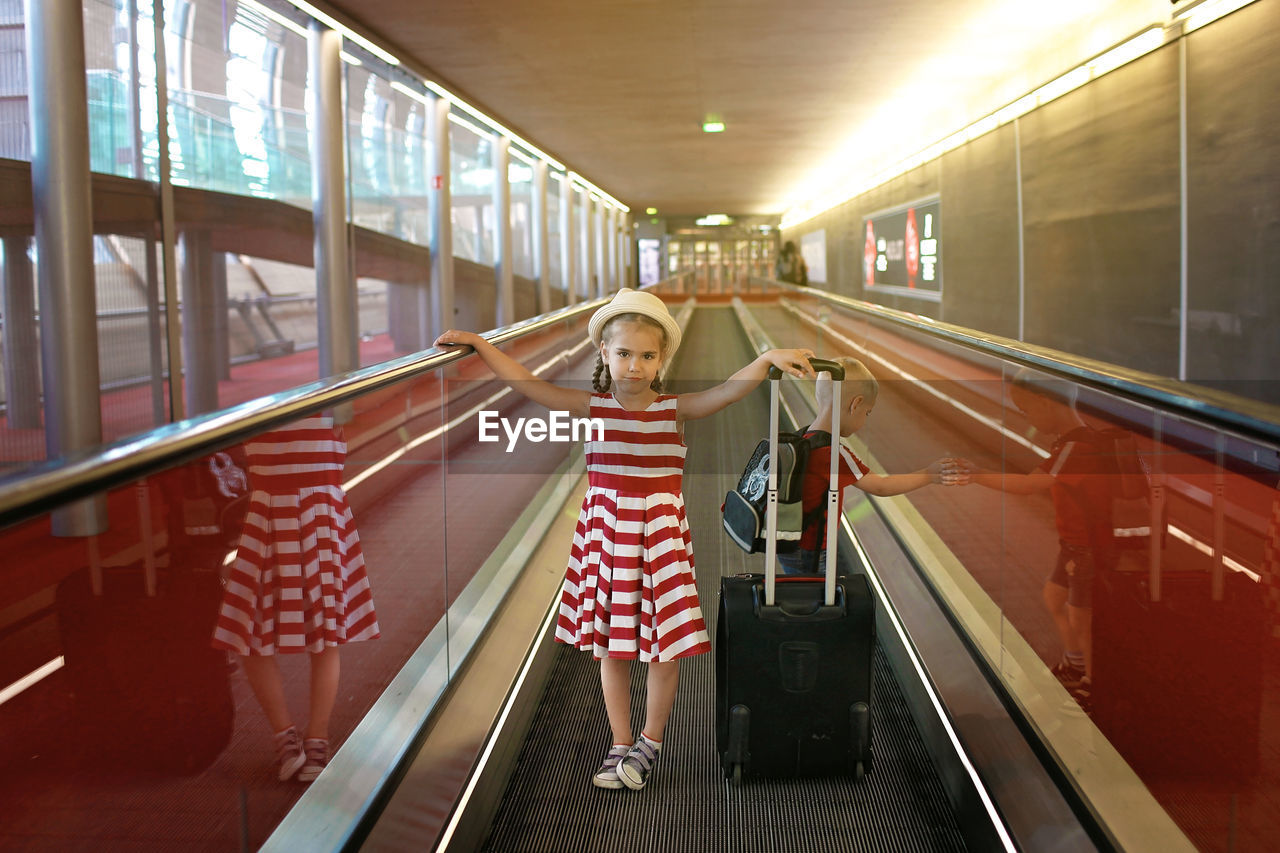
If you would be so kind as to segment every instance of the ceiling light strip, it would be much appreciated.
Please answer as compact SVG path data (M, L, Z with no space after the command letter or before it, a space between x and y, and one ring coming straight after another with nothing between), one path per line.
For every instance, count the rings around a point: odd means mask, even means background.
M399 81L392 81L390 85L392 89L401 93L425 105L430 105L431 102L425 93L420 92Z
M21 678L6 686L0 690L0 704L4 704L54 672L63 667L65 662L63 656L57 656Z
M481 133L495 132L504 135L557 170L567 172L567 166L434 81L423 79L421 84L493 130ZM342 34L392 66L403 66L399 58L380 47L367 38L305 0L287 0L291 5ZM630 208L590 182L579 177L578 181L600 195L612 206L629 213ZM406 86L399 90L421 100L423 99ZM283 16L273 17L284 25ZM299 27L295 22L289 22L292 28ZM247 3L255 3L255 0L243 0ZM300 29L301 34L306 35L306 29Z
M447 115L449 121L472 132L483 139L490 136L492 131L482 127L457 114L451 112Z
M261 4L255 0L240 0L240 6L248 9L260 16L280 25L304 38L308 36L308 31L306 27L274 10Z
M358 32L304 0L287 0L291 5L341 34L392 66L397 66L401 64L398 58Z
M1174 16L1174 21L1182 21L1184 33L1193 31L1226 15L1254 2L1254 0L1203 0L1205 1L1187 7L1177 12Z
M536 165L537 158L515 147L511 147L508 149L511 157L518 159L530 166Z

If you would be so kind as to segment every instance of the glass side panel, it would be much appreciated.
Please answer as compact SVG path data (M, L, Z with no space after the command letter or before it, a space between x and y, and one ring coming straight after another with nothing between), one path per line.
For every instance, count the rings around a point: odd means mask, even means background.
M534 268L533 231L533 167L522 159L512 155L509 167L511 220L511 264L514 275L530 279L536 278L537 273Z
M481 134L457 122L449 121L450 143L453 251L456 257L488 265L493 264L493 184L492 143L488 134Z
M331 755L347 741L365 737L345 772L369 773L368 754L369 710L394 682L425 705L441 695L524 563L525 528L559 507L557 471L582 442L554 425L544 437L524 432L512 448L500 419L549 418L498 381L473 357L446 369L366 395L332 413L304 418L226 449L90 499L105 519L99 530L72 527L85 504L0 530L0 543L8 552L0 602L0 790L0 846L40 850L147 846L162 837L167 848L260 846L305 792L307 769L289 761L283 782L276 733L294 725L301 737L327 735ZM582 316L505 345L506 352L551 380L586 387L594 363Z
M797 296L791 302L799 309L772 320L775 337L860 359L880 381L874 412L847 442L873 470L896 474L920 470L939 458L964 460L958 486L927 485L901 497L861 501L851 513L875 511L895 527L934 589L1094 810L1124 837L1188 839L1200 850L1263 849L1280 829L1268 790L1280 736L1267 710L1278 700L1272 652L1279 610L1273 588L1280 543L1280 447L1009 363Z
M548 263L553 305L564 305L563 284L563 268L561 238L562 231L561 214L561 179L558 179L556 173L549 173L547 184L547 241Z
M199 5L183 14L166 15L166 45L171 173L173 184L274 199L311 209L311 161L306 118L307 72L307 38L267 17L248 4L240 4L231 16L211 13Z

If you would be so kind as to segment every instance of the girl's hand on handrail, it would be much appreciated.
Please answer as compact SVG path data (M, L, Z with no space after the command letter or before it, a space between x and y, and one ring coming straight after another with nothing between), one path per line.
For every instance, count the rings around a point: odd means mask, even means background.
M479 340L484 340L480 336L472 332L463 331L450 329L440 334L434 342L434 346L458 346L465 345L475 347L475 342Z

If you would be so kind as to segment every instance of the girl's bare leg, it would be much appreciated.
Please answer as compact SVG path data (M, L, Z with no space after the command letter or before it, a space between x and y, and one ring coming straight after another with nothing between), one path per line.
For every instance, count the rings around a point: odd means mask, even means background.
M331 713L335 703L339 685L340 665L339 648L331 645L321 652L311 654L310 711L310 717L306 737L327 739Z
M648 664L646 711L646 717L642 733L653 741L662 742L663 734L674 704L679 678L679 660L663 662L653 661Z
M274 656L265 655L245 655L239 657L240 661L252 690L267 717L273 732L281 732L292 725L285 698L279 669Z
M600 664L602 689L612 735L612 742L616 744L631 744L633 740L630 716L630 659L602 658Z

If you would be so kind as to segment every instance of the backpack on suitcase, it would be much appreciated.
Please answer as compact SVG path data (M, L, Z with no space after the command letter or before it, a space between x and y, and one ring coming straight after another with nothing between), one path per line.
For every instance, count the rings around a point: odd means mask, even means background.
M872 762L870 709L874 634L874 603L865 575L837 576L838 452L833 451L827 500L826 578L776 578L778 485L777 471L770 467L766 509L765 573L721 578L716 643L717 745L725 775L737 781L755 775L778 778L845 773L860 779ZM777 447L780 370L770 370L770 458L776 458ZM813 359L813 369L833 376L833 410L838 411L843 368L837 363Z
M805 515L802 508L802 483L810 452L815 448L829 444L829 437L825 432L807 436L805 430L794 432L780 432L776 438L776 449L771 450L771 439L761 440L747 463L736 487L728 492L722 505L722 525L732 540L747 553L760 553L766 550L766 517L770 468L774 466L777 479L777 531L774 539L778 553L790 553L798 549L804 532L821 514L822 506Z
M128 769L190 775L207 768L229 743L234 727L234 707L225 652L210 647L210 638L223 590L217 570L179 569L158 578L138 562L123 566L94 567L71 574L57 586L56 601L65 668L73 696L74 729L79 737L77 751L89 759Z

